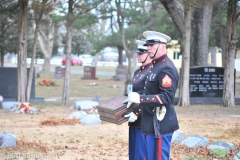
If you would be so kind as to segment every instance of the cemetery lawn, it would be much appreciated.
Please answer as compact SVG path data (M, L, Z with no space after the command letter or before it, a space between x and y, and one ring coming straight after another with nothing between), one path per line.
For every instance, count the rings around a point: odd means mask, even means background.
M70 108L52 104L47 102L43 105L34 104L36 107L45 111L36 115L32 115L11 113L9 111L1 109L0 112L1 117L0 122L0 133L7 132L14 134L17 138L17 147L0 149L0 155L4 156L8 155L9 160L14 156L38 156L49 156L45 159L67 160L120 160L128 160L128 122L118 125L103 121L101 125L83 125L77 121L71 124L57 123L51 123L44 125L41 123L45 120L59 121L60 122L75 110ZM240 106L236 106L235 108L224 108L220 106L204 106L176 107L180 126L180 130L184 132L185 137L189 135L195 135L204 136L209 139L209 144L213 141L220 141L233 143L235 145L236 149L234 153L240 149ZM177 159L187 159L187 157L193 157L203 159L210 159L209 152L206 148L200 148L193 150L174 144L172 148L171 157L173 160Z
M36 80L36 97L45 97L45 103L32 103L32 106L42 111L36 115L20 114L12 113L7 110L0 109L0 133L7 132L14 134L17 138L17 143L16 147L6 148L0 149L0 160L5 159L9 160L18 159L40 159L73 160L128 160L128 122L118 125L103 121L101 125L83 125L76 120L71 122L63 121L66 117L76 110L71 108L76 100L85 99L94 99L96 95L100 95L100 103L116 95L122 95L124 88L124 81L115 81L110 77L98 76L99 80L81 80L81 75L71 75L70 106L61 106L61 96L63 83L63 79L53 79L53 73L46 73ZM240 105L233 108L225 108L219 105L194 105L186 107L175 106L177 114L179 120L180 130L184 132L184 136L195 135L203 136L209 139L209 143L217 141L234 143L236 149L222 158L211 156L206 147L191 149L173 143L171 151L171 160L199 159L207 160L215 158L219 159L233 159L233 154L240 150ZM37 83L43 79L49 79L56 82L56 86L41 86ZM237 84L236 94L239 98L239 84ZM94 81L97 85L91 85Z

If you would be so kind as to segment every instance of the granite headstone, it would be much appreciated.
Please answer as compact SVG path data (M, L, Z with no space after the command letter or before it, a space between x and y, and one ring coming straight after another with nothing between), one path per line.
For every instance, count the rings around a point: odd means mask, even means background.
M211 150L214 149L219 148L222 149L230 151L228 150L234 150L234 144L226 142L213 142L207 147L210 148Z
M221 97L223 96L224 76L224 68L220 67L191 67L190 70L189 86L190 92L190 97Z
M17 80L22 77L18 77L17 72L17 68L15 67L0 67L0 94L3 98L4 101L15 101L17 98ZM30 101L33 102L43 102L44 100L43 98L39 98L35 97L35 76L33 76L31 89L30 96ZM31 68L27 68L27 73L29 73L30 69Z
M180 145L185 145L190 148L194 148L200 146L207 146L208 144L208 139L204 137L200 136L189 136L181 142Z

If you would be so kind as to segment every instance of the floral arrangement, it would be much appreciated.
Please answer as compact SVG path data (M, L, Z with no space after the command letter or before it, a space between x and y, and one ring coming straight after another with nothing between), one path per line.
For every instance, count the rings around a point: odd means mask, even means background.
M42 79L38 84L42 86L56 86L56 83L53 81L46 79Z
M31 106L32 105L28 102L24 102L26 103L22 103L19 107L21 109L26 113L30 111L29 110Z
M33 107L32 106L29 102L22 102L24 103L19 104L21 105L15 104L11 107L10 106L10 111L12 112L26 114L31 114L33 115L38 114L38 109L37 109Z

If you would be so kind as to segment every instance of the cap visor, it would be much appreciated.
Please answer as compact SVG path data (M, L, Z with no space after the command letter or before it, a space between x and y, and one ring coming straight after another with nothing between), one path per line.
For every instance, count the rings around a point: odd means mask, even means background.
M134 52L140 54L147 53L147 50L143 49L138 49Z

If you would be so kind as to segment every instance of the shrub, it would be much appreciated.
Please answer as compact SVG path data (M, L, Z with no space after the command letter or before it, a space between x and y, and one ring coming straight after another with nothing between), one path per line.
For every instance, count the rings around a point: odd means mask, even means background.
M210 152L210 155L214 155L218 157L225 157L227 155L227 151L223 149L217 148L216 149L212 149Z

